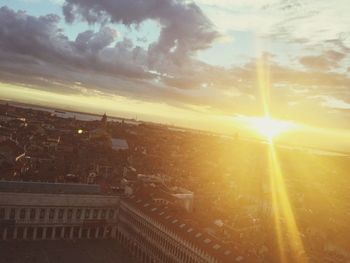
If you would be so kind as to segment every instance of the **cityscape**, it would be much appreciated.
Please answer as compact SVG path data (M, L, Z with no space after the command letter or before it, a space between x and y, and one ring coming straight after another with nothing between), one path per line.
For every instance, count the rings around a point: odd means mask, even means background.
M169 0L49 0L0 0L0 263L276 263L350 263L350 44L350 30L342 24L349 22L348 13L350 7L346 0L327 1L269 0L253 1Z
M279 262L274 220L277 212L271 197L274 191L269 184L269 144L257 141L165 126L131 120L92 116L90 121L79 120L70 113L57 110L39 109L12 106L7 103L1 105L1 208L0 213L2 222L1 235L3 240L54 240L117 239L130 256L143 262ZM316 152L281 147L277 150L290 202L298 224L298 234L304 246L297 252L293 247L285 254L293 260L296 255L298 263L303 257L310 262L347 262L349 258L349 212L348 185L349 155L327 155ZM288 219L282 213L278 219L282 227L288 228ZM287 230L281 234L289 241L294 237ZM306 172L294 166L305 163L302 167Z

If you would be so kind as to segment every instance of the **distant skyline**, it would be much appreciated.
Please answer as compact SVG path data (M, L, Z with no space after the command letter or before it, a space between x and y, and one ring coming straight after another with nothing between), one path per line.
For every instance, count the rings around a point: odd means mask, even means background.
M262 64L267 75L271 116L275 118L308 126L312 130L319 129L320 134L328 128L333 135L340 133L346 136L350 125L350 16L350 6L348 0L327 1L323 0L247 0L243 1L223 0L200 0L196 1L162 0L131 1L127 0L50 0L0 0L0 98L51 106L115 115L132 118L136 115L146 120L175 124L187 127L229 132L245 132L248 128L245 121L263 114L257 67Z

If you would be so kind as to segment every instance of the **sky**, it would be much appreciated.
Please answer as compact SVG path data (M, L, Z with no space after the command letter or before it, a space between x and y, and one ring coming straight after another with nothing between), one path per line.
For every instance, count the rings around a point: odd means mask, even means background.
M269 112L273 118L304 125L315 129L346 133L350 126L350 6L347 0L247 0L243 1L227 0L137 0L0 0L0 98L62 108L134 118L220 132L246 132L246 120L264 115L262 85L268 90ZM265 76L263 85L259 74L262 70Z

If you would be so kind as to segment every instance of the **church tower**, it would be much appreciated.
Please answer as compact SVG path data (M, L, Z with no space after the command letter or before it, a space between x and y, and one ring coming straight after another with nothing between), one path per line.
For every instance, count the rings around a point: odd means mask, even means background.
M101 128L106 129L107 127L107 116L105 112L101 119Z

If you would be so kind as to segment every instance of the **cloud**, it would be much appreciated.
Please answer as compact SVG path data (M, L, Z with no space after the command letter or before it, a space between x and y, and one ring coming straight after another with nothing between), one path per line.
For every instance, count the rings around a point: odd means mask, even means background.
M128 38L119 39L118 32L105 24L96 32L90 30L79 33L75 40L69 40L58 26L60 19L57 15L49 15L37 17L29 15L23 11L15 11L6 7L0 7L0 81L33 87L38 89L49 90L59 93L75 93L85 91L101 90L101 94L111 95L116 94L123 96L150 101L161 101L171 104L190 103L191 95L182 90L199 88L202 82L199 78L205 74L208 81L210 67L195 60L190 57L186 58L188 62L181 67L165 54L161 54L150 64L150 60L157 54L136 45ZM167 83L165 79L173 77L174 83ZM181 81L186 84L181 86ZM80 85L76 85L79 81Z
M156 0L140 1L118 0L113 1L109 0L92 0L88 1L82 0L66 0L63 7L63 11L66 21L71 23L78 19L85 21L91 24L99 23L103 24L108 23L120 23L129 26L133 25L137 26L150 19L159 22L161 29L159 40L153 44L150 51L156 58L159 53L169 56L178 63L192 55L197 51L208 48L219 35L208 18L204 15L199 7L194 3L186 1L176 0Z
M334 98L335 97L325 96L314 96L314 98L318 98L323 100L322 105L326 107L333 108L331 109L346 110L350 110L350 103L348 103L343 100Z
M304 56L299 59L299 61L303 66L316 70L322 70L324 71L329 70L333 68L339 67L339 62L344 59L346 55L343 53L331 50L328 51L322 54L315 56Z
M77 49L94 53L99 51L111 44L112 44L115 39L118 36L117 31L112 29L108 27L102 27L100 31L96 33L90 30L83 32L79 34L78 35L75 42Z
M39 17L31 16L22 11L16 12L6 7L0 7L0 56L2 59L0 66L4 69L12 70L15 67L21 67L23 61L34 63L38 69L37 74L44 74L49 71L49 67L54 67L74 71L82 70L88 72L94 72L102 74L108 74L127 78L146 79L153 77L143 69L142 65L136 65L130 66L134 61L130 60L126 62L119 58L124 58L123 53L129 47L122 47L126 42L121 42L115 47L108 47L117 37L117 32L107 26L101 27L98 32L88 31L83 32L78 35L75 41L71 41L65 36L63 31L58 27L59 17L51 14ZM109 56L113 54L113 59Z
M107 11L107 1L82 1L72 0L65 3L66 19L71 21L79 19L90 22L101 23L100 28L96 31L89 30L79 33L75 40L70 40L59 27L60 17L56 15L32 16L22 11L17 12L6 7L0 8L0 81L24 85L65 94L70 93L95 94L93 90L98 90L101 96L110 96L114 94L146 101L160 102L191 109L204 108L222 115L238 113L257 116L261 111L257 73L256 59L252 58L247 64L226 68L210 65L198 60L194 55L197 50L204 48L211 44L217 33L198 7L183 1L161 1L163 5L149 13L145 12L155 4L156 0L145 1L139 9L127 8L114 13L120 3L133 6L142 3L138 1L122 1L108 2L113 6ZM306 97L315 93L348 102L350 98L348 90L350 80L347 75L335 72L329 72L315 66L310 71L300 67L284 66L277 62L278 57L273 54L265 53L262 58L266 60L266 69L270 71L272 103L275 113L297 118L296 112L303 116L306 109L312 121L312 114L324 111L327 105L322 104L322 100L307 100ZM126 25L138 25L148 19L155 19L163 26L160 38L148 48L138 46L130 39L121 36L109 23L122 23ZM324 68L334 68L345 60L345 52L330 50L315 56L325 59L328 64ZM131 16L125 16L129 11Z
M247 31L255 33L259 37L264 37L289 43L303 41L304 44L319 44L323 42L335 40L342 41L342 45L346 48L350 48L349 28L350 18L348 14L350 11L350 6L348 0L337 0L336 3L326 0L310 0L306 1L294 0L259 0L235 1L225 0L221 1L209 0L195 0L198 4L215 24L219 30L224 32L233 31Z

